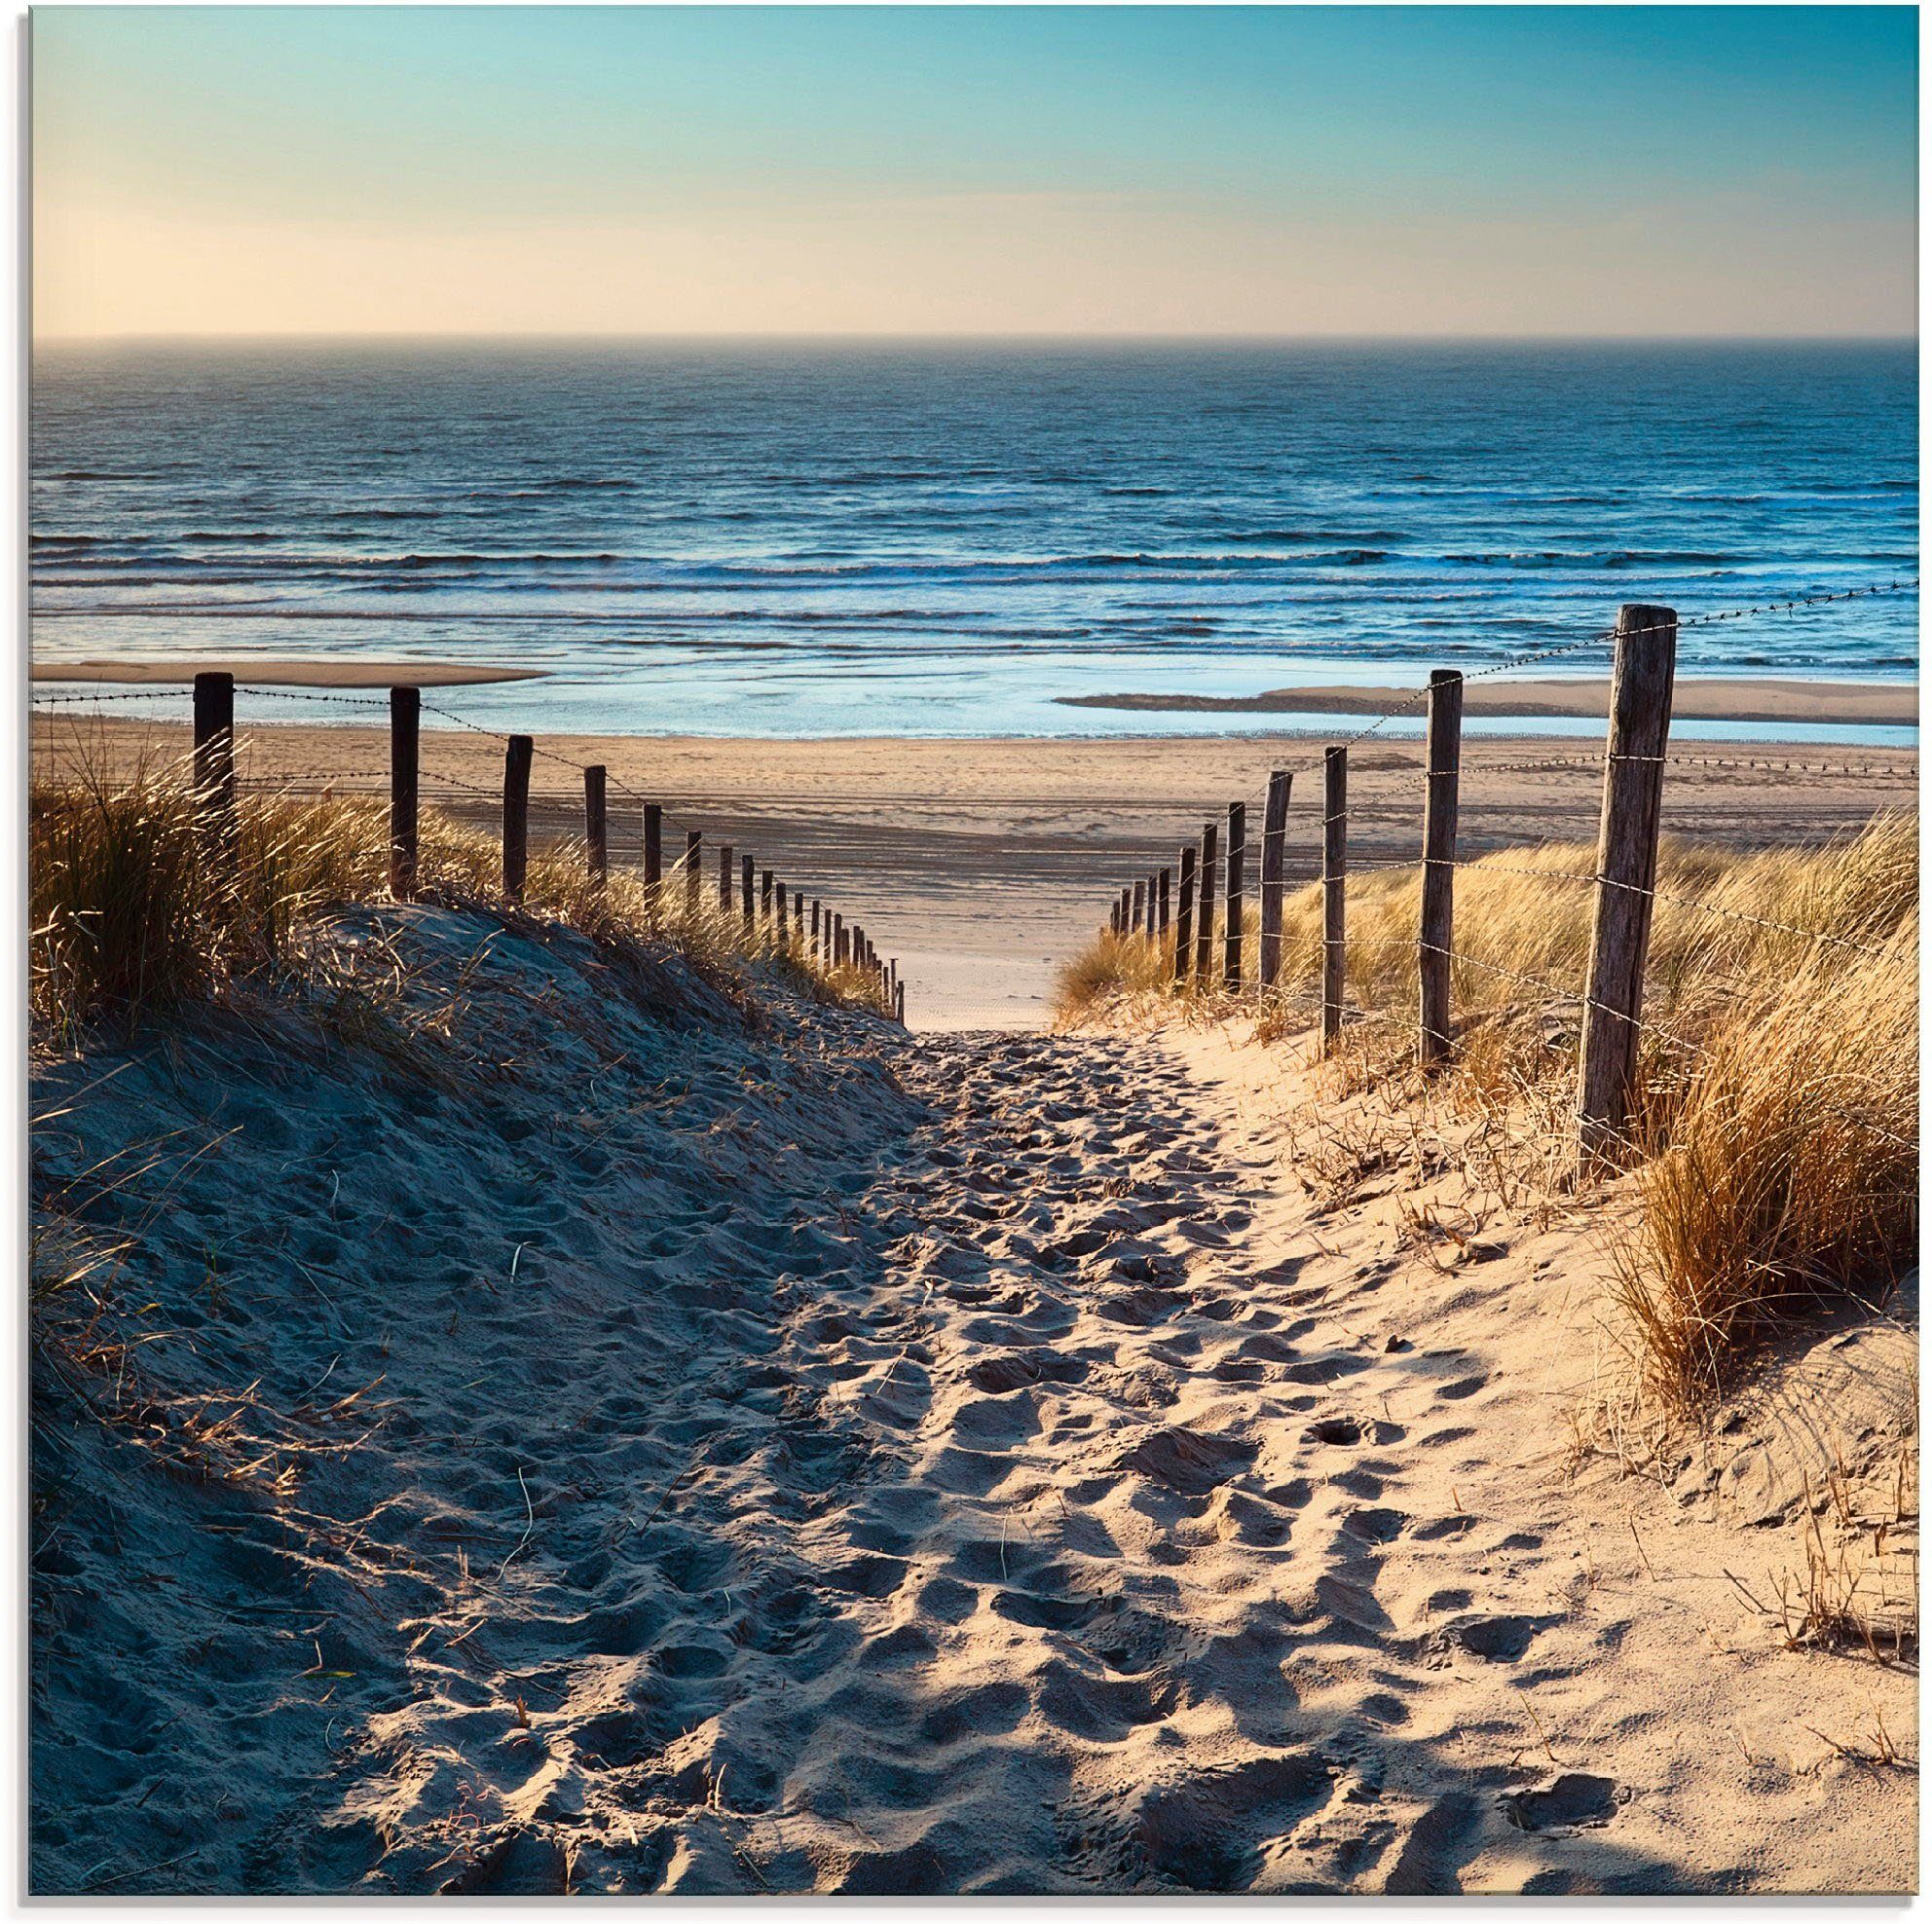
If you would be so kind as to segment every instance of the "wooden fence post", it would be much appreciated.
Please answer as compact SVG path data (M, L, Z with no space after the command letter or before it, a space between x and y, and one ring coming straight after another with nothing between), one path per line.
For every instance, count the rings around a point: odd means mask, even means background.
M721 915L728 916L732 906L735 866L735 853L732 845L724 843L721 847L718 878L719 906Z
M1128 931L1135 935L1140 934L1145 912L1145 880L1134 880L1131 890L1131 904L1128 921Z
M502 814L502 848L503 893L512 902L522 902L527 878L528 855L528 804L534 743L529 735L510 735L506 744Z
M1150 871L1146 878L1144 917L1139 929L1150 943L1156 939L1158 928L1158 896L1159 880L1158 871Z
M1164 866L1158 872L1158 890L1159 896L1157 928L1155 932L1157 939L1166 937L1170 927L1170 901L1172 870Z
M819 899L813 898L810 905L810 923L809 945L810 950L816 957L821 947L821 905Z
M1197 852L1190 842L1180 850L1177 909L1174 926L1173 978L1176 982L1186 980L1192 958Z
M202 833L204 856L218 886L226 890L234 884L237 854L234 710L235 677L228 672L205 672L193 678L193 775L196 814Z
M416 686L397 686L390 688L390 885L391 896L398 901L410 900L416 892L419 869L420 691Z
M772 897L775 877L772 870L765 869L761 871L760 884L760 924L768 929L773 919Z
M1214 921L1218 839L1215 824L1204 825L1197 879L1197 921L1195 974L1202 986L1210 985L1212 979Z
M685 863L685 888L687 916L694 920L698 912L701 880L702 841L701 831L687 831Z
M1280 974L1286 823L1293 776L1288 771L1277 770L1270 774L1265 805L1260 872L1258 980L1263 987L1273 986Z
M586 871L592 885L601 888L606 882L608 870L607 768L600 764L590 764L583 769L585 815Z
M648 902L653 906L657 902L662 876L662 805L647 802L643 810L643 879Z
M1627 604L1618 610L1597 866L1598 883L1581 1033L1579 1110L1580 1146L1586 1160L1609 1160L1625 1141L1638 1058L1645 966L1653 901L1663 771L1673 695L1677 615L1670 608Z
M1346 980L1347 746L1331 746L1324 751L1324 805L1322 850L1323 926L1321 1045L1324 1053L1333 1048L1342 1033Z
M1229 803L1228 812L1224 961L1224 986L1237 990L1242 983L1246 854L1245 802Z
M1420 1033L1419 1059L1426 1066L1447 1060L1452 1049L1451 954L1454 945L1453 906L1458 825L1460 750L1464 683L1459 671L1438 670L1431 673L1428 705L1424 846L1418 958Z
M743 920L748 928L755 923L755 862L753 856L745 855L741 859L741 907Z
M834 959L836 967L844 967L849 959L850 940L841 912L835 915Z
M778 942L783 946L789 940L788 892L786 886L779 882L775 889L775 930Z
M905 1026L905 984L903 980L895 980L895 1018L902 1027Z

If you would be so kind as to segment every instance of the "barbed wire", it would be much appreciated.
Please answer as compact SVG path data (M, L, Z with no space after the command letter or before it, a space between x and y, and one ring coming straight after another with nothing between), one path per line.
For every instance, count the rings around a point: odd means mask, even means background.
M391 704L387 696L354 696L333 692L296 689L237 682L234 692L271 699L299 701L355 708L389 710Z
M1787 613L1802 609L1918 589L1918 578L1912 577L1717 610L1618 630L1616 625L1574 641L1523 651L1503 661L1462 673L1464 682L1489 678L1546 661L1612 647L1619 640L1652 634L1714 626L1765 614ZM1336 742L1322 744L1322 759L1309 758L1287 763L1282 772L1301 774L1321 766L1329 748L1351 749L1426 702L1430 689L1427 685L1417 688L1361 728Z
M1759 772L1802 773L1857 779L1885 778L1917 782L1917 766L1893 763L1861 764L1802 761L1771 758L1733 758L1669 754L1659 757L1591 755L1519 762L1489 762L1468 758L1460 763L1460 772L1467 776L1529 772L1569 772L1593 773L1601 770L1606 758L1658 762L1668 767L1708 767ZM1370 774L1393 771L1370 770Z
M75 705L91 705L114 701L177 700L186 698L180 688L162 688L68 695L55 695L29 694L29 706L42 708Z

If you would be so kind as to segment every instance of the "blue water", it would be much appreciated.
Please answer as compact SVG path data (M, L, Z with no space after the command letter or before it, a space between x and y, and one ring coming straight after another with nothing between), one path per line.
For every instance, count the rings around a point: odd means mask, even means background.
M450 705L502 726L732 734L1057 734L1333 730L1334 718L1162 715L1063 707L1054 697L1127 690L1240 694L1309 682L1417 683L1435 665L1478 668L1600 630L1622 600L1665 602L1690 614L1916 574L1916 357L1911 345L850 346L615 344L58 347L37 353L31 427L33 638L36 659L212 654L420 656L546 668L546 681L451 692ZM1685 631L1679 671L1912 679L1916 673L1916 598L1908 594ZM1901 739L1901 731L1830 730L1833 739Z

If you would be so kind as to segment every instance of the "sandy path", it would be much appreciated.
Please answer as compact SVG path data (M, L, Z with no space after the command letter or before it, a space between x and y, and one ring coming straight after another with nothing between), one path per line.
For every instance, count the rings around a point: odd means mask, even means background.
M1867 1695L1911 1743L1911 1678L1765 1648L1701 1564L1687 1591L1644 1578L1646 1555L1672 1570L1673 1497L1577 1484L1560 1413L1588 1378L1587 1263L1575 1233L1495 1229L1470 1264L1418 1262L1380 1204L1338 1206L1282 1149L1302 1095L1282 1060L1195 1040L900 1035L873 1021L784 1010L763 1036L612 1000L582 944L510 936L473 982L477 1031L516 1065L453 1097L355 1054L312 1075L296 1031L259 1020L214 1059L193 1036L130 1067L44 1153L85 1168L106 1141L195 1122L216 1146L178 1177L150 1290L197 1334L148 1366L182 1373L149 1415L165 1454L205 1380L256 1383L237 1422L282 1426L237 1455L302 1451L300 1497L260 1503L235 1477L167 1484L166 1509L141 1508L84 1425L59 1487L109 1494L47 1524L53 1624L39 1697L43 1889L110 1876L125 1890L1085 1892L1899 1888L1911 1875L1910 1779L1839 1761L1800 1725L1854 1741ZM437 910L388 918L453 970L479 930Z

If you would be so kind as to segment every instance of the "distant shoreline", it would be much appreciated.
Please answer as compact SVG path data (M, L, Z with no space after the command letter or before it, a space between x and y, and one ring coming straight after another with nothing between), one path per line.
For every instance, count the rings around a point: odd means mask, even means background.
M392 685L456 686L542 679L549 671L431 661L384 662L355 659L279 659L240 656L166 660L96 659L68 662L34 662L30 671L33 683L108 683L142 685L189 684L198 673L230 672L242 684L331 688L385 688Z
M1914 725L1918 717L1917 684L1815 682L1787 678L1687 678L1676 683L1672 717L1681 721L1772 723L1796 722L1826 724ZM1410 701L1420 708L1420 689L1384 685L1324 685L1268 690L1245 697L1135 692L1054 697L1062 706L1142 712L1370 715ZM1580 679L1502 680L1466 683L1463 705L1467 715L1509 719L1602 719L1608 715L1610 682L1606 677Z

